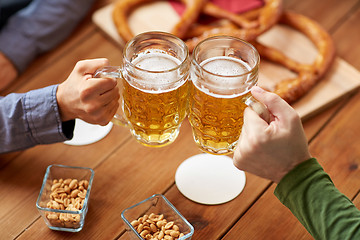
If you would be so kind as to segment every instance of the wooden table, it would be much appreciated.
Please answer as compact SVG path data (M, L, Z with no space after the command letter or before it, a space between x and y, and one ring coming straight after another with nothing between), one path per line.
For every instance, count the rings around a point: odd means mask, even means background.
M200 152L193 141L190 127L187 120L181 128L181 132L176 142L169 146L157 149L143 147L134 140L126 128L114 127L106 138L94 144L85 146L70 146L60 143L35 147L24 151L0 155L0 239L126 239L125 226L120 217L122 210L156 193L164 194L189 221L195 228L193 239L230 239L313 239L286 207L281 204L273 194L276 184L247 173L247 181L244 191L235 199L225 204L212 206L198 204L184 197L178 190L174 182L176 168L187 158ZM309 142L311 152L319 161L330 175L337 187L359 207L360 203L360 171L358 166L360 162L360 92L356 92L303 123ZM95 177L91 194L89 210L83 230L78 233L68 233L49 230L37 210L35 205L46 167L55 163L67 165L92 167L95 171ZM78 60L99 57L107 57L112 64L118 64L121 48L108 39L91 21L91 14L96 10L112 2L111 0L98 0L93 9L68 40L52 51L38 58L12 87L1 93L2 95L12 92L23 92L64 81ZM360 71L360 49L358 45L360 38L360 1L356 0L301 1L287 0L284 4L286 9L294 10L316 20L330 32L335 41L338 55Z

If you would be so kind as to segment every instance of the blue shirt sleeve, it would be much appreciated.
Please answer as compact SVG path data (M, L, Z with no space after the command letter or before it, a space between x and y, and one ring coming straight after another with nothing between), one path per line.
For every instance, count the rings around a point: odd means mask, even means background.
M74 127L74 121L64 124L61 120L56 98L56 93L58 85L53 85L48 87L27 92L28 93L13 93L4 97L0 97L0 153L20 150L34 146L38 144L47 144L64 141L72 138L72 134ZM67 130L63 129L66 124Z
M33 0L29 5L12 16L0 32L0 51L4 53L13 63L19 72L23 72L32 60L37 56L53 48L67 38L74 29L78 23L86 14L95 0Z

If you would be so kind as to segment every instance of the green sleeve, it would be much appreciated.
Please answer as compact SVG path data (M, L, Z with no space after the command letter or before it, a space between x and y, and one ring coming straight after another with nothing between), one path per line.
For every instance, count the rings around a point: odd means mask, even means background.
M339 239L343 240L348 239L360 239L360 212L348 198L343 194L339 192L328 175L324 171L316 159L312 158L300 164L287 174L279 183L274 192L276 196L285 206L289 208L294 215L315 239L322 239L326 240Z

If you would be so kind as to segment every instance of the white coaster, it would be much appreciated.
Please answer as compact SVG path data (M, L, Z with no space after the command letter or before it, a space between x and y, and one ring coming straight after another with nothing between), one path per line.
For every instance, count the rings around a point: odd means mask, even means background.
M193 156L185 160L178 168L175 175L175 182L180 192L189 199L202 204L212 205L225 203L237 197L242 191L245 185L246 179L245 173L234 166L231 158L229 156L205 154L206 153Z
M78 146L83 145L87 145L93 143L94 143L104 138L110 131L114 123L110 122L105 126L90 124L80 119L76 119L75 124L74 135L72 139L64 142L65 144L70 145L74 145Z

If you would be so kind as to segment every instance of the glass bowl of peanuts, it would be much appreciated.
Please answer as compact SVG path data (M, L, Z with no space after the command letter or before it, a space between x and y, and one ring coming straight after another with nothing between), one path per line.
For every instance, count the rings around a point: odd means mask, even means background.
M53 164L47 167L40 192L36 204L38 210L50 229L55 230L73 232L79 232L83 227L88 208L90 193L94 175L94 171L90 168L82 167L76 167Z
M160 194L154 194L154 195L124 210L121 214L121 216L126 225L127 230L132 239L143 239L148 240L152 239L179 240L191 239L194 232L194 228L169 201L166 197Z

